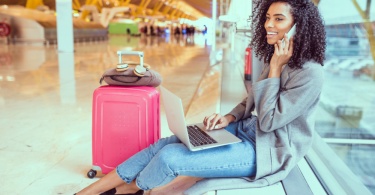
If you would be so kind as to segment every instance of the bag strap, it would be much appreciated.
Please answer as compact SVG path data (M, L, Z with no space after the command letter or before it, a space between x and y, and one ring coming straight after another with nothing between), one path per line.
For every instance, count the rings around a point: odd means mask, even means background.
M125 76L128 77L136 77L138 78L134 81L127 82L123 81L117 79L116 77L120 76L124 77L124 75L109 75L105 76L102 76L99 82L101 86L103 79L104 81L104 77L109 77L113 80L121 83L134 83L138 81L143 78L143 77L135 76ZM150 76L145 75L144 77L149 77Z

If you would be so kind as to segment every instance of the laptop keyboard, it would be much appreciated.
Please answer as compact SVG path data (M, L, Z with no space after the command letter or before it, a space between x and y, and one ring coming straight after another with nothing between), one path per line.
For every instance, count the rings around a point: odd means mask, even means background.
M188 126L188 131L190 142L193 146L198 146L210 144L217 143L217 141L216 141L205 132L198 127L199 126L194 125L192 126Z

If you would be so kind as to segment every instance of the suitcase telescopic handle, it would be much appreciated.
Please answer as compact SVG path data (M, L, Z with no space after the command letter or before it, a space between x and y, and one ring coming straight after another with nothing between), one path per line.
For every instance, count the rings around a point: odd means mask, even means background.
M140 64L143 68L143 62L144 64L143 60L144 52L142 51L117 51L118 58L119 62L117 63L122 64L122 55L138 55L140 58Z

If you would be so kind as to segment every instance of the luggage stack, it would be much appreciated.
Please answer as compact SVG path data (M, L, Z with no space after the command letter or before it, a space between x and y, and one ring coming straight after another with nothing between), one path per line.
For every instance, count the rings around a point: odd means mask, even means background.
M154 143L160 138L160 94L156 88L152 86L128 86L107 85L96 88L93 94L92 115L92 154L93 168L86 174L90 178L95 178L98 169L105 175L117 167L121 163L136 153Z

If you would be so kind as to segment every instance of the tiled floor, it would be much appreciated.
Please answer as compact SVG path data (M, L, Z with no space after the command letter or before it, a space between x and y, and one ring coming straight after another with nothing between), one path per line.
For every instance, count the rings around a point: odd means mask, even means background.
M205 38L201 35L197 35L194 39L190 37L170 38L111 36L108 41L76 44L74 54L57 53L55 46L8 45L0 44L0 184L0 194L28 194L33 195L72 194L98 178L90 179L86 177L86 172L92 168L91 155L91 107L93 90L98 87L101 74L107 69L116 65L117 61L116 50L132 50L145 51L145 62L152 64L152 69L158 71L163 77L162 85L169 89L182 98L188 122L201 121L204 116L220 110L222 71L222 63L210 67L209 56L210 48L205 45ZM163 108L161 108L162 137L170 135L163 113ZM243 93L245 87L241 83L235 86ZM137 60L135 57L129 60ZM240 94L239 99L244 95Z

